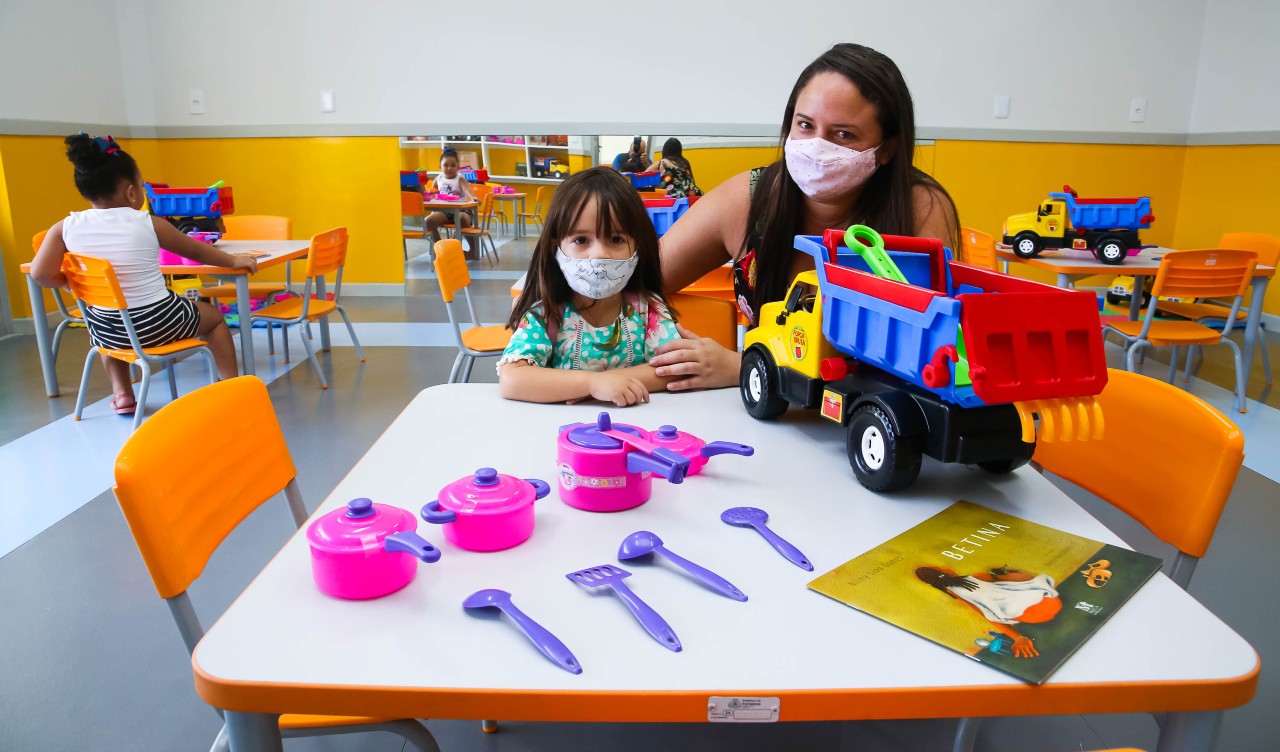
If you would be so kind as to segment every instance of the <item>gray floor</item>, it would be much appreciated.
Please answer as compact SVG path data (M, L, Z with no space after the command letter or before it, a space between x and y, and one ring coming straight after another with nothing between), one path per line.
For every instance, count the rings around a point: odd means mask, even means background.
M189 660L163 603L158 598L112 496L106 492L0 561L0 750L206 750L219 728L220 720L193 692ZM455 351L441 347L372 347L363 365L347 347L322 356L331 389L321 392L310 368L296 367L270 385L270 393L295 460L307 505L313 509L420 389L446 381ZM429 720L443 750L611 750L615 752L808 749L877 751L949 749L954 721L785 724L729 727L700 724L569 724L504 722L498 735L483 735L476 721ZM1258 694L1251 704L1227 713L1218 749L1234 752L1280 750L1280 671L1272 667L1280 652L1267 637L1280 616L1280 584L1273 577L1249 575L1280 529L1277 484L1247 469L1241 473L1213 546L1191 585L1191 592L1254 645L1264 661ZM978 749L1005 752L1064 752L1126 746L1154 749L1157 727L1148 715L1010 718L988 723ZM293 528L282 500L264 505L228 538L191 592L200 614L210 624L274 553ZM32 337L0 340L0 445L71 412L74 396L45 399ZM406 297L349 299L348 307L356 321L447 321L433 280L411 280ZM1070 493L1138 549L1166 556L1168 548L1090 495L1068 487ZM401 742L387 734L287 741L290 750L401 750ZM498 321L509 305L508 280L479 278L475 283L482 319ZM86 339L74 330L65 341L58 374L64 389L76 383ZM500 269L520 271L528 261L528 242L504 244ZM1230 371L1213 351L1203 373L1214 380ZM494 381L493 370L481 361L472 381ZM106 395L106 380L99 374L92 383L93 395ZM1271 401L1253 384L1249 396ZM343 426L338 436L321 426Z

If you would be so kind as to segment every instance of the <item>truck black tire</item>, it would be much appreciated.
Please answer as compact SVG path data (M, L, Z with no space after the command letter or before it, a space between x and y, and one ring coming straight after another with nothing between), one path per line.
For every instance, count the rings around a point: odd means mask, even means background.
M1095 252L1100 262L1110 265L1117 265L1123 263L1127 256L1127 248L1123 240L1115 236L1103 236L1096 245Z
M905 440L894 429L889 417L876 405L866 404L856 409L849 422L847 438L847 450L851 467L860 483L870 490L877 492L890 492L900 490L913 484L920 472L922 457L921 449L913 442Z
M1021 258L1033 258L1039 254L1043 248L1043 243L1041 238L1035 233L1028 231L1024 231L1015 236L1014 241L1012 245L1014 254Z
M563 177L563 173L559 170L555 170L553 173L554 178L559 179Z
M789 403L778 392L776 369L770 357L756 349L752 349L744 355L740 373L740 390L744 406L752 417L762 420L770 420L778 417L786 411Z

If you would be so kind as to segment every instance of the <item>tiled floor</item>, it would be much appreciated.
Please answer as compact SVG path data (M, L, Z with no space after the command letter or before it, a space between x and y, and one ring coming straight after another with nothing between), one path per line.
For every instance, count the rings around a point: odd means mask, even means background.
M158 599L109 490L110 467L128 424L95 408L77 425L69 419L86 341L83 332L73 330L64 341L58 372L65 396L50 401L43 396L33 337L13 337L0 342L0 568L0 750L206 750L221 722L192 690L190 664L164 604ZM360 364L340 328L334 330L334 351L321 357L332 388L322 392L308 363L285 365L261 354L258 360L297 465L304 497L313 509L420 389L446 381L454 355L451 330L426 256L412 257L405 296L347 299L369 359ZM1250 385L1251 412L1236 418L1247 434L1247 460L1208 556L1197 571L1190 591L1259 650L1263 666L1258 695L1250 705L1227 713L1218 749L1231 752L1280 750L1280 725L1274 721L1280 695L1279 651L1271 637L1280 615L1280 587L1264 563L1280 524L1280 410L1257 376ZM565 724L504 722L501 733L484 736L475 721L430 720L443 750L708 750L822 749L860 751L949 750L954 721L780 724L764 726ZM985 726L979 750L1065 752L1123 746L1154 749L1157 728L1150 716L1004 718ZM262 507L227 540L191 593L204 622L211 623L293 531L282 500ZM477 266L473 288L484 323L501 322L509 308L508 287L526 266L532 241L505 242L498 267ZM1138 549L1166 556L1170 550L1104 504L1075 488L1067 491ZM402 743L387 734L289 741L290 750L400 750ZM1224 406L1230 369L1227 353L1212 352L1192 390ZM211 430L204 445L174 448L178 460L217 450L218 432ZM98 370L91 383L90 400L106 397L106 380ZM491 362L479 362L472 381L495 381ZM199 384L198 368L180 369L185 388ZM162 381L153 404L168 400ZM1149 372L1162 375L1162 364L1153 361Z

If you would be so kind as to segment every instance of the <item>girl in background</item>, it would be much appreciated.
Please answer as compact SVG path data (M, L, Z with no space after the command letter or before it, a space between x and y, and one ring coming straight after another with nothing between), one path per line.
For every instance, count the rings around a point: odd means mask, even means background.
M459 160L456 150L447 147L442 153L440 164L441 170L434 180L436 192L450 194L474 202L476 198L467 179L459 175ZM456 211L446 213L437 211L427 217L426 224L431 238L432 246L441 239L439 231L440 227L456 219L456 225L460 229L472 226L471 217L466 212Z

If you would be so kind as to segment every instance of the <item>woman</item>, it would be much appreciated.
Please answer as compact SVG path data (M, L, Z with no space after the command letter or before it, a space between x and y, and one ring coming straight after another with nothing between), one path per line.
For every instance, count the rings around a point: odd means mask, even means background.
M671 198L682 198L690 196L702 196L703 192L696 186L690 163L682 154L682 144L677 138L671 137L664 143L660 160L650 168L662 172L662 180L666 190L666 195Z
M959 220L953 202L940 184L911 165L915 144L913 105L899 68L888 57L865 46L843 43L827 51L802 72L788 99L781 130L784 157L769 166L739 174L711 191L662 237L661 250L665 288L676 292L728 261L734 261L735 295L744 314L752 321L763 303L781 299L795 274L814 267L811 256L792 250L796 234L820 235L825 229L863 223L883 233L942 238L950 247L958 247ZM679 377L667 384L670 391L736 385L742 356L681 328L682 339L663 346L652 362L660 376Z

